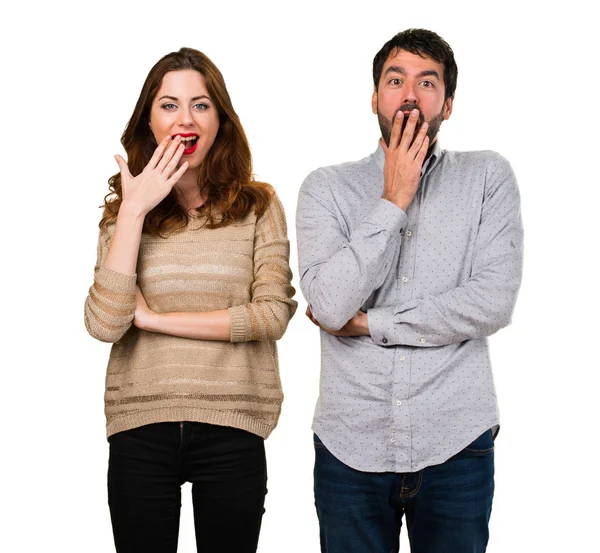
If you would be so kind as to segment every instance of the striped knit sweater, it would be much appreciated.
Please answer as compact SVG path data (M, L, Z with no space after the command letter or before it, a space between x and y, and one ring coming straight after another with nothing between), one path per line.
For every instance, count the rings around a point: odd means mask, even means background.
M114 231L114 224L100 231L95 279L85 303L85 324L90 334L99 340L113 343L107 370L105 398L107 436L147 424L169 421L197 421L240 428L266 438L277 424L283 397L279 375L275 341L282 336L297 306L292 298L295 292L292 286L285 214L278 198L274 196L267 210L258 220L253 212L237 223L219 229L208 229L202 226L204 217L191 218L186 228L165 238L142 235L136 274L131 275L115 272L103 266ZM149 307L156 312L201 312L228 309L231 317L231 342L188 339L140 330L132 324L135 307L135 287L137 281Z

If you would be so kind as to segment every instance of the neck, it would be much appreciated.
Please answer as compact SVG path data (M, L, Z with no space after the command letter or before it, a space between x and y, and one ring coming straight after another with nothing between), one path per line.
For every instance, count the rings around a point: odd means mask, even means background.
M180 179L177 183L174 188L178 196L179 202L186 211L193 211L194 209L203 205L205 200L204 196L198 185L198 178L195 172L187 171Z
M436 135L432 143L429 145L427 153L425 159L426 160L430 157L437 142L437 135Z

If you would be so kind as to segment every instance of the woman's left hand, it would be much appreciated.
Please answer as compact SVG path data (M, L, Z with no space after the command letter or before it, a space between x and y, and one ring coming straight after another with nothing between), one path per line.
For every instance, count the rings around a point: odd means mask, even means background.
M150 321L155 314L148 306L139 286L136 284L136 305L133 322L135 326L143 330L148 330L150 326Z

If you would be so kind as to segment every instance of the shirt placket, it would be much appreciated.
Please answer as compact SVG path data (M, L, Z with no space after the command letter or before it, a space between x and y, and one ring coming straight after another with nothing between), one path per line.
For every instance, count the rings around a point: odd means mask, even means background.
M394 378L392 400L392 426L390 430L390 442L394 447L396 464L404 466L411 463L412 437L412 431L410 421L410 396L412 347L398 346L394 348ZM401 230L402 238L402 245L396 272L395 299L395 304L402 304L412 298L414 284L413 279L416 256L416 232L420 209L420 197L418 193L407 211L408 220L405 228Z

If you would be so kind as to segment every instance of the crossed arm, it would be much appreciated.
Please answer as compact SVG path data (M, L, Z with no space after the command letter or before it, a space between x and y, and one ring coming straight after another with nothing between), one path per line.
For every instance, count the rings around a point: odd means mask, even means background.
M244 305L237 305L224 310L205 312L156 313L149 308L137 283L136 269L144 218L147 212L166 196L182 173L176 166L182 151L178 141L169 142L167 137L142 173L136 177L132 177L124 160L117 158L122 174L124 198L115 225L101 230L94 281L85 303L85 323L90 334L101 341L117 342L132 325L145 330L182 337L209 340L237 341L276 340L282 336L298 304L291 299L294 293L288 261L289 253L284 211L279 199L274 195L265 213L256 221L254 245L254 278L251 288L251 301ZM267 323L259 324L250 321L258 321Z
M301 191L298 210L298 243L302 290L309 304L307 314L313 322L331 334L339 336L357 336L369 334L380 345L408 345L420 347L439 346L490 335L509 323L520 284L522 264L522 231L517 184L509 164L498 157L486 183L471 276L464 285L437 295L431 295L394 305L369 309L366 314L358 310L370 294L380 286L390 270L389 255L392 247L399 247L399 234L397 230L404 212L391 205L398 213L381 216L379 204L351 236L347 237L331 202L327 188L313 175L309 176Z

